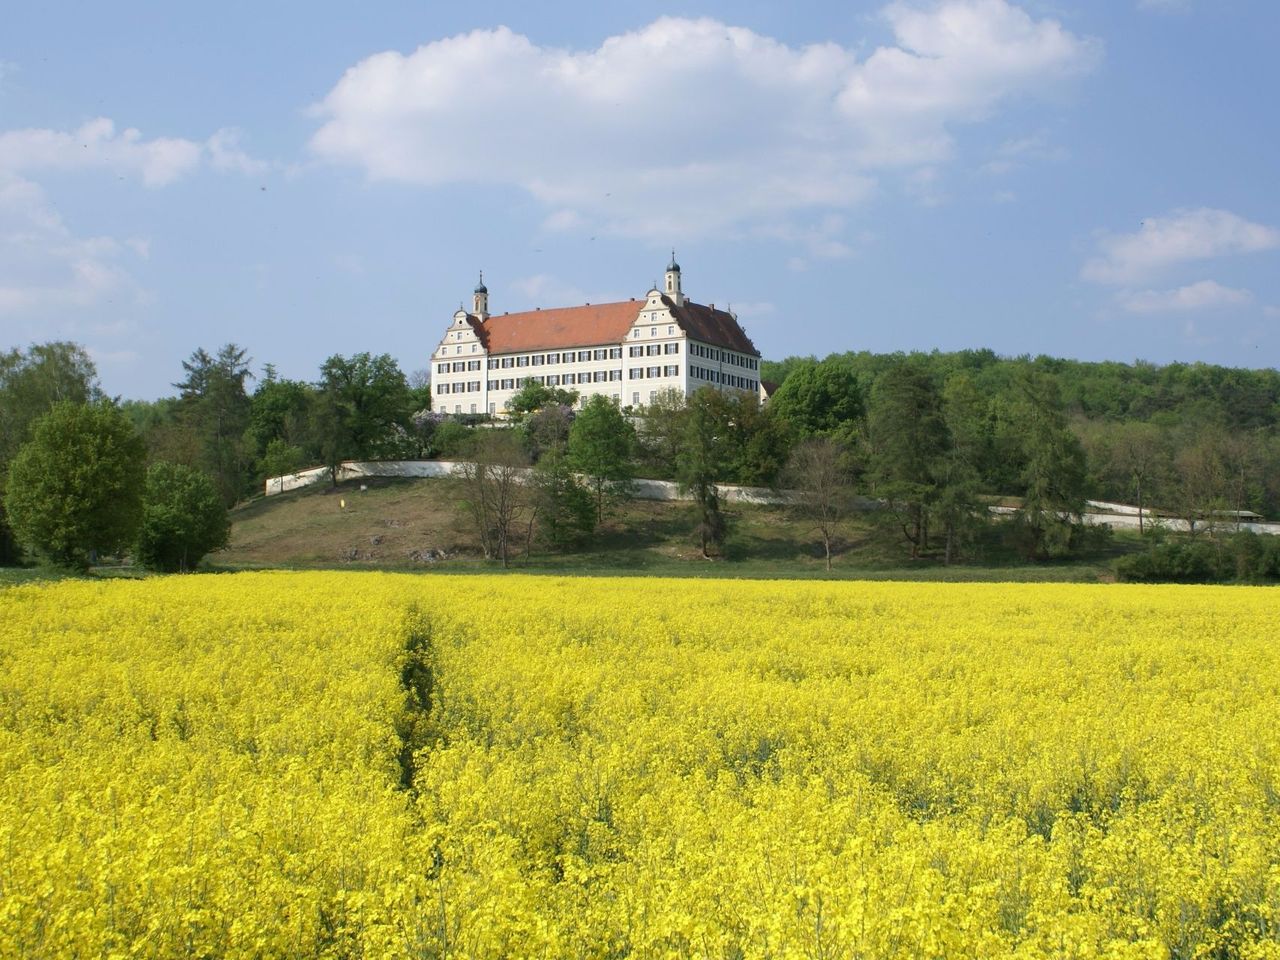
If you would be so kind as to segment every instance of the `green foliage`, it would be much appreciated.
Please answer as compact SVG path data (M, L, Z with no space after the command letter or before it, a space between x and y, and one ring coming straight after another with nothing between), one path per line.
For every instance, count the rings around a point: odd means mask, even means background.
M581 543L596 528L597 508L589 491L579 482L563 452L555 447L546 451L534 467L531 476L531 496L539 537L552 548L561 549Z
M1153 545L1148 551L1120 558L1116 563L1116 578L1123 582L1221 583L1230 582L1262 584L1280 582L1280 537L1258 535L1248 531L1242 531L1222 540L1196 539L1179 539Z
M245 441L245 434L250 422L251 404L245 385L251 375L246 351L234 344L227 344L212 356L199 348L182 365L187 377L174 385L180 392L179 418L193 442L193 455L186 465L202 470L212 478L224 503L230 506L252 489L252 453Z
M32 424L60 401L86 403L103 399L94 364L83 348L71 342L51 342L34 345L24 352L14 349L0 354L0 565L18 562L19 554L4 514L5 487L9 466L19 449L29 439Z
M83 404L62 400L34 424L29 441L22 446L9 466L5 508L17 540L36 555L59 566L86 568L93 553L110 553L132 544L140 520L145 446L118 409L106 402Z
M821 362L799 361L770 400L769 405L776 416L790 423L802 437L834 433L860 420L864 414L864 400L858 377L849 363L833 357Z
M428 450L429 456L436 459L456 459L466 455L473 441L474 431L463 423L451 418L446 418L436 425L430 439Z
M151 466L146 474L142 519L138 534L137 557L139 562L150 569L166 572L184 572L194 569L204 555L226 545L230 527L228 514L214 485L206 475L183 465L162 462Z
M668 479L674 476L675 465L682 442L687 406L686 397L681 390L667 389L660 392L647 404L635 411L639 452L646 476L658 479Z
M375 356L361 352L350 359L336 354L322 364L317 398L313 405L311 423L315 446L326 464L333 468L343 459L376 459L401 455L408 440L415 399L404 375L393 358L387 354Z
M523 422L528 415L551 405L571 407L577 402L579 395L577 391L543 385L529 378L521 389L507 402L507 410L513 420L518 423Z
M603 521L605 494L617 496L625 493L632 476L632 458L635 445L635 431L614 400L603 395L591 396L578 412L569 433L567 452L569 464L588 477L596 502L597 522Z
M682 492L693 499L697 515L697 532L703 556L710 559L710 547L722 545L727 535L727 522L720 509L719 496L715 483L724 475L729 463L729 446L723 418L717 414L721 406L721 392L709 387L702 387L689 398L681 437L682 443L676 459L676 478Z

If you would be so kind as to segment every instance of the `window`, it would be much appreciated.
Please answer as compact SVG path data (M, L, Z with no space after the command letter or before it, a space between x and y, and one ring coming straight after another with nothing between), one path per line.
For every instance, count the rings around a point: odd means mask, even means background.
M657 391L653 390L649 392L649 400L651 404L656 400Z
M531 359L531 364L534 366L539 366L543 365L544 355L533 355Z
M610 359L621 359L622 355L622 351L621 347L614 347L609 349L608 353Z
M678 354L680 346L678 342L672 342L664 345L664 354Z
M470 404L470 411L468 411L472 414L476 414L476 405L477 404L474 403Z
M609 381L622 381L622 373L621 369L614 369L607 372Z
M437 363L437 373L441 374L449 372L449 363Z
M464 372L466 364L462 361L452 363L452 368L453 372Z
M481 368L479 360L472 360L467 362L467 371L477 371Z
M527 367L529 364L529 356L520 356L516 358L516 367Z
M646 346L646 355L651 356L660 355L662 351L662 345L658 344L651 344Z
M522 389L526 384L528 378L517 378L515 382L516 389Z
M646 368L646 378L657 378L661 376L661 368L656 366Z
M514 364L514 359L511 357L503 357L500 362L502 368L511 368Z
M471 352L474 353L478 352L478 345L476 344L472 344L471 348Z
M500 382L500 388L504 390L508 390L513 389L514 385L514 380L510 379L502 379Z
M498 389L498 380L487 380L487 389L491 391Z
M577 352L577 360L580 362L588 362L591 358L591 351L587 350Z
M436 394L444 394L449 392L449 384L438 384L436 388Z
M488 406L488 411L491 416L495 414L496 408L496 404L491 402Z
M480 381L468 381L468 392L479 392L481 385Z
M628 378L633 380L643 378L643 368L630 368L628 375Z
M674 326L668 326L667 331L668 335L674 335Z
M657 328L655 327L651 327L650 332L650 336L653 337L657 335L656 332Z
M576 384L577 380L576 374L568 373L563 376L562 381L565 385L572 385Z
M605 382L607 379L607 371L595 371L592 376L593 382Z
M634 345L629 348L629 356L631 357L644 356L644 347L640 345Z
M548 386L559 386L561 381L560 375L548 375L546 381Z
M458 355L462 353L462 345L458 345L455 351Z
M489 358L487 363L488 369L497 369L499 366L499 360L496 358Z
M633 392L632 397L632 406L639 406L640 402L640 392Z
M560 353L550 353L546 355L546 361L548 365L558 364L560 361Z
M680 372L680 369L678 365L669 365L664 367L664 375L670 377L678 376Z
M598 361L608 359L608 349L597 349L593 351L593 359Z

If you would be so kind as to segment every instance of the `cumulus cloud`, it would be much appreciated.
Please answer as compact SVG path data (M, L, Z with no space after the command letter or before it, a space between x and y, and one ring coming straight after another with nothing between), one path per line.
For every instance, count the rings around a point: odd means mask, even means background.
M1212 280L1204 280L1169 290L1128 291L1119 295L1118 300L1122 308L1130 312L1139 314L1194 311L1215 308L1234 307L1250 304L1254 297L1249 290L1224 286Z
M1008 99L1039 93L1095 64L1100 47L1049 19L1036 20L1004 0L948 0L923 10L896 3L883 12L896 41L860 60L853 49L830 43L799 47L712 19L662 18L633 32L608 37L594 50L574 51L543 47L505 28L478 31L426 44L410 54L381 52L352 66L313 112L322 121L310 145L319 158L360 168L372 179L431 185L458 183L515 185L553 210L548 226L564 228L584 223L628 235L650 237L712 233L746 224L787 221L795 212L848 209L863 200L886 170L906 171L943 162L951 155L953 126L983 120Z
M1251 222L1229 211L1207 208L1176 210L1166 216L1144 220L1136 232L1123 234L1103 233L1097 240L1099 255L1086 262L1081 273L1083 279L1097 283L1122 285L1140 282L1172 266L1184 263L1272 249L1280 245L1280 231L1264 225Z
M70 132L36 127L0 132L0 169L17 174L31 174L46 170L107 170L123 176L138 176L147 186L159 187L167 185L194 171L205 161L216 170L253 174L266 170L267 165L250 157L239 147L239 132L232 129L220 130L203 142L182 138L159 137L147 140L136 128L118 129L110 118L95 118Z

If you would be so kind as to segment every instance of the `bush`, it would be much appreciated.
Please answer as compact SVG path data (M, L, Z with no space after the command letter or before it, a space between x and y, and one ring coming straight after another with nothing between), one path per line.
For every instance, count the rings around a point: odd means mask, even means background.
M202 473L181 465L161 462L154 465L147 471L142 522L137 543L137 560L150 569L166 572L183 572L193 569L206 554L226 545L230 526L227 512L210 478Z
M1117 579L1123 582L1168 583L1280 583L1280 538L1243 531L1223 540L1175 540L1155 545L1146 552L1123 557L1116 564Z

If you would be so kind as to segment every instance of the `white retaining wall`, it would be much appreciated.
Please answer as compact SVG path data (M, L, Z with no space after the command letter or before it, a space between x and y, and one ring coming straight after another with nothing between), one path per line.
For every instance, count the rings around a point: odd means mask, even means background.
M450 476L459 472L464 464L454 461L413 460L409 461L343 461L338 468L338 481L345 481L364 477L435 478ZM1120 529L1139 529L1138 509L1131 505L1088 501L1089 506L1109 512L1087 512L1082 516L1085 523ZM263 492L269 496L331 481L328 467L317 467L296 473L268 479ZM721 484L716 487L724 501L764 504L786 503L790 498L787 492L755 487ZM646 500L679 501L691 499L680 494L677 484L671 481L639 479L632 481L633 497ZM1186 520L1167 517L1154 517L1144 509L1144 526L1158 524L1169 530L1185 532L1188 528ZM1238 529L1280 536L1280 523L1246 522L1239 523ZM856 505L863 510L874 510L879 504L874 499L859 497ZM1236 521L1218 520L1214 525L1223 530L1237 530ZM992 506L990 512L1003 515L1016 512L1015 508Z

